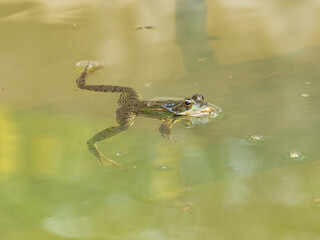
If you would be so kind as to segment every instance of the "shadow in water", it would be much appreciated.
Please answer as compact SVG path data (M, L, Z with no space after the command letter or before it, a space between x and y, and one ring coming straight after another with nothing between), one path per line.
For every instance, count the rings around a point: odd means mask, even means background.
M208 45L208 41L213 40L219 40L219 37L215 36L209 36L206 29L207 17L206 1L202 0L198 1L188 0L176 0L176 41L181 50L182 57L183 57L185 66L187 70L195 74L202 69L207 67L214 68L219 67L215 59L211 50Z

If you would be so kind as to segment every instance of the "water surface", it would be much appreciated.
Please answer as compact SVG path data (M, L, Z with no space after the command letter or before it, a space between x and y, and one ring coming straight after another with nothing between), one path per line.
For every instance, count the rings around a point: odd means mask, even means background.
M0 98L0 233L1 239L171 239L262 239L319 239L320 184L319 179L320 167L319 154L320 134L319 127L320 32L318 27L320 6L317 1L300 2L296 1L194 1L188 0L168 1L67 1L0 1L0 61L1 65ZM127 172L107 166L102 167L86 148L86 141L99 131L115 124L115 111L118 94L107 94L83 91L76 88L75 81L79 74L73 64L83 60L92 60L108 64L106 68L90 78L90 83L119 85L134 87L146 100L158 97L190 97L195 93L202 93L207 101L220 106L224 111L224 118L207 124L188 129L179 124L174 125L172 135L184 142L174 144L160 136L158 128L162 122L139 118L127 131L99 144L99 149L109 157L127 166Z

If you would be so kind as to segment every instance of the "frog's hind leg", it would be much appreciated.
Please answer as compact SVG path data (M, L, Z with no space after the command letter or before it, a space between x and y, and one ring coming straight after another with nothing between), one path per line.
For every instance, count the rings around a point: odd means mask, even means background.
M104 165L104 162L106 162L113 166L120 168L121 168L122 164L116 162L108 158L107 158L101 153L96 144L98 142L107 139L105 138L109 138L123 131L120 126L114 126L103 130L95 135L90 139L87 141L87 145L90 152L96 156L96 157L99 161L101 165Z
M126 111L122 108L119 108L116 113L117 115L117 121L120 125L107 128L98 133L88 140L87 143L88 148L92 154L94 154L99 161L102 166L104 162L106 162L115 167L122 168L122 164L116 162L106 157L101 153L96 144L98 142L114 136L130 127L133 123L134 122L135 114L132 112Z
M117 92L124 93L121 95L134 97L135 99L139 99L140 97L138 93L133 89L129 87L116 86L110 85L87 85L86 82L87 77L102 67L93 69L88 68L91 66L87 64L84 70L76 81L76 84L78 88L87 90L91 91L102 92Z
M167 138L173 142L178 142L176 141L184 142L182 141L177 139L173 137L172 138L171 131L172 127L176 121L177 120L165 120L165 122L164 122L160 125L159 130L162 136L166 138Z

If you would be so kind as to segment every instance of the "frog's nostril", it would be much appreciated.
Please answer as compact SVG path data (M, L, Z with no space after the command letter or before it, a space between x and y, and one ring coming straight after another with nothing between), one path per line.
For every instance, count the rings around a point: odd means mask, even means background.
M205 101L203 104L202 102L200 106L202 107L206 106L204 107L209 107L207 103Z

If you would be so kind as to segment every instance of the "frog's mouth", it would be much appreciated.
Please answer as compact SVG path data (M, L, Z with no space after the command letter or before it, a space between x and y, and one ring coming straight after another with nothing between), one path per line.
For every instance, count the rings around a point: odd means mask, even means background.
M200 108L199 111L195 111L189 112L186 113L185 116L192 117L198 117L209 116L211 118L215 118L222 115L222 110L221 108L217 106L212 104L209 104L204 107L205 108Z

